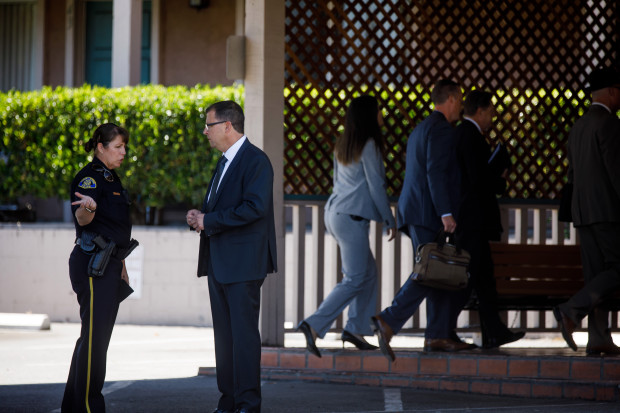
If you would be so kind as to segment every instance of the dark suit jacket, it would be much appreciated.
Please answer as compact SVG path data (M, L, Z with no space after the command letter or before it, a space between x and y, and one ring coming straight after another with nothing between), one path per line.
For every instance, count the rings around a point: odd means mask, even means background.
M489 145L474 123L466 119L455 128L455 134L457 149L456 153L461 176L461 201L457 223L457 230L470 230L483 232L488 240L499 240L502 230L499 206L496 195L504 192L507 182L490 167L488 161L492 152Z
M207 211L207 196L203 203L204 229L201 233L198 269L198 276L213 275L220 284L227 284L262 279L269 273L277 271L276 246L273 198L273 170L270 161L265 153L246 139L231 163L221 181L211 210ZM208 195L213 183L213 177L207 190Z
M399 229L408 234L408 227L412 225L425 227L433 231L438 231L442 227L441 216L450 212L457 220L459 191L458 169L455 154L456 144L453 133L453 128L442 113L435 111L415 127L408 140L406 156L406 171L402 191L399 199L397 212Z
M573 182L572 209L572 216L575 226L579 226L609 222L620 222L620 120L613 114L600 105L593 105L584 116L577 121L571 130L568 142L569 174L569 182Z

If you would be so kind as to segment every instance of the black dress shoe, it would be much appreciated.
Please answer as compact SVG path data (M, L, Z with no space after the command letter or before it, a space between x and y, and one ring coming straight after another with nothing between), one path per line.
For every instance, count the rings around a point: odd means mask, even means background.
M231 410L226 410L218 408L216 409L211 413L233 413L233 411Z
M482 347L485 349L491 349L496 348L509 343L519 340L525 336L525 332L512 332L507 329L505 333L498 336L491 337L483 336L483 343Z
M364 339L353 334L345 330L343 330L341 337L344 347L344 342L348 342L354 345L357 349L362 350L375 350L380 348L369 343Z
M302 332L305 337L307 345L307 350L312 354L320 358L322 357L320 352L316 346L314 337L313 336L311 328L305 321L301 321L298 326L297 330Z
M474 344L470 344L465 342L459 341L454 340L450 338L441 338L437 339L425 339L424 344L424 352L455 352L463 350L469 350L478 347Z
M600 355L606 355L615 356L620 355L620 348L614 344L607 344L609 345L595 346L586 346L586 354L591 356Z
M455 331L452 331L449 338L457 342L459 342L467 345L468 347L464 349L470 350L468 349L475 349L479 347L476 344L472 343L468 343L462 340L461 339L456 333Z
M560 310L558 306L553 308L553 313L557 321L562 333L562 335L569 347L575 351L577 351L577 346L573 339L572 334L576 327L576 323L570 319L567 315Z

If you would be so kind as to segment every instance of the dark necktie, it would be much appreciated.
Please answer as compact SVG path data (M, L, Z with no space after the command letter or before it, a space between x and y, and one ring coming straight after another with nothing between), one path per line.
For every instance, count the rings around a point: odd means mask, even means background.
M218 161L216 168L216 174L214 178L209 197L207 204L207 208L211 210L217 191L218 187L227 159L223 154Z

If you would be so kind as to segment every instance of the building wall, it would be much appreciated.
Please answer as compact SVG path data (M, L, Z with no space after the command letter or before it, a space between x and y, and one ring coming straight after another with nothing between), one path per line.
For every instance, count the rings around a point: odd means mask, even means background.
M46 0L45 5L45 18L44 49L43 84L54 87L64 85L65 45L65 6L64 1L50 0Z
M217 84L230 85L233 81L226 79L226 39L230 36L235 34L235 1L229 0L211 0L209 8L198 10L188 7L188 0L166 0L161 3L160 60L160 83L167 86L172 85L188 85L192 86L198 83L215 85Z
M132 234L140 243L140 247L126 260L131 284L142 297L130 297L122 303L117 319L118 323L208 326L212 325L207 283L205 278L198 279L196 275L199 235L184 228L146 227L134 227ZM47 313L52 321L79 322L79 308L75 294L72 290L68 272L68 258L73 247L75 232L72 224L0 224L0 312L15 313Z
M235 34L235 0L211 0L209 8L198 10L189 7L187 0L166 0L161 2L160 28L159 75L159 83L167 86L172 85L220 84L229 85L233 82L226 78L226 41L228 37ZM65 51L66 13L64 1L45 0L45 22L43 68L43 84L54 87L65 85ZM77 37L83 36L81 22L76 22ZM76 53L76 59L83 58L83 53ZM76 62L76 71L84 63ZM76 9L77 18L81 19L82 14ZM84 6L80 3L74 6L80 9Z

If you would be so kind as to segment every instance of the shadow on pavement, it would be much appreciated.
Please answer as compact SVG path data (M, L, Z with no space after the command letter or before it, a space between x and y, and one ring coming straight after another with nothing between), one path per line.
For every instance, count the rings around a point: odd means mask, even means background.
M566 400L517 398L477 395L449 392L424 391L409 389L388 389L355 385L313 383L291 381L271 381L263 383L263 413L370 412L400 411L407 412L500 412L504 413L519 412L571 413L584 412L618 412L617 403L608 403ZM159 413L194 412L209 413L216 407L219 394L214 377L197 376L186 378L108 382L104 388L108 413ZM44 413L58 412L64 388L64 383L47 384L9 385L0 386L0 413Z

